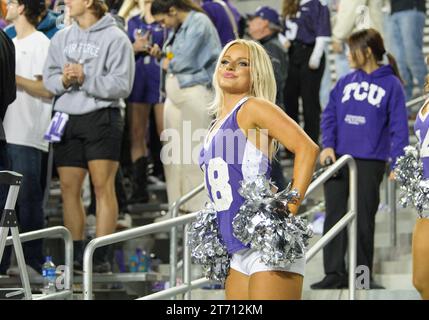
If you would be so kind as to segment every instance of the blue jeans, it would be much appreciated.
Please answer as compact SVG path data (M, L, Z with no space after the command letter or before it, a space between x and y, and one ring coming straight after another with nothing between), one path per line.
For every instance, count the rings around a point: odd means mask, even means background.
M391 37L390 42L392 53L397 61L401 76L405 83L406 98L408 100L412 98L413 84L414 79L416 80L420 89L423 89L427 72L423 51L423 41L425 21L425 14L417 10L407 10L392 14L389 20L390 29L388 33Z
M23 180L20 188L16 206L16 211L18 219L20 233L32 231L44 228L43 197L43 191L41 181L41 169L42 151L32 147L10 144L6 145L7 162L4 169L15 171L23 175ZM31 266L40 272L43 262L43 244L42 240L35 240L23 244L23 248L26 264ZM0 271L4 273L10 264L10 260L11 246L7 246L0 267ZM0 196L1 200L1 205L4 209L5 200L7 196L7 188L2 187Z

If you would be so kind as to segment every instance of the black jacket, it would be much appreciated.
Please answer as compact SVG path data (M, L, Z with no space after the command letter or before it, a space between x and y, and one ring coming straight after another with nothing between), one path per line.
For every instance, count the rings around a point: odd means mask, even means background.
M393 14L397 12L416 9L425 13L426 13L426 0L390 0L391 4L391 14Z
M15 49L12 41L0 28L0 121L0 140L5 140L5 135L2 122L8 106L10 104L15 100L16 96L15 66Z
M263 47L264 47L270 58L273 66L277 89L276 104L284 108L284 102L283 95L284 87L286 83L287 72L288 68L288 58L286 50L280 42L278 38L278 34L275 33L272 35L264 38L259 41Z

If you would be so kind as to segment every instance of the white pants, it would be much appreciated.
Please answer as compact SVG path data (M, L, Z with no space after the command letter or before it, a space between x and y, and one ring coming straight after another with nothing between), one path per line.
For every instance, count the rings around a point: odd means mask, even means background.
M305 258L298 259L293 262L295 263L290 263L283 267L275 267L266 265L265 263L261 261L261 254L256 249L246 248L248 249L243 249L233 254L231 260L230 268L249 276L257 272L268 271L282 271L300 274L300 275L304 276L305 266Z
M198 130L208 130L209 118L208 107L213 98L213 92L204 86L200 85L181 89L176 77L169 74L166 79L166 91L167 97L164 109L164 125L165 129L172 129L176 132L174 141L180 139L177 143L170 139L164 142L164 147L166 151L172 147L179 151L180 163L165 163L163 157L166 155L162 151L162 157L166 179L168 200L170 205L175 201L199 185L204 182L203 173L198 164L198 155L202 147L203 137L197 141L193 141L193 134ZM207 197L205 191L203 191L180 208L184 210L193 212L202 209Z

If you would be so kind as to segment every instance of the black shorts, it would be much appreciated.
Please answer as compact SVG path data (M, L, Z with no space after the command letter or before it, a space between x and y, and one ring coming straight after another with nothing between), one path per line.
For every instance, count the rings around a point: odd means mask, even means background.
M82 115L70 115L61 142L53 144L55 165L58 167L75 167L88 168L87 161L96 160L105 160L120 161L121 146L124 124L119 108L106 108Z

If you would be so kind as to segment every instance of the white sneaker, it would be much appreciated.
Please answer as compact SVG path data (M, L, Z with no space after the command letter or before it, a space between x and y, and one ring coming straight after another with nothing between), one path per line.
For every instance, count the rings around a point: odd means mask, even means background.
M120 215L118 218L116 228L117 230L128 229L132 227L132 218L130 214L126 213L127 214Z

